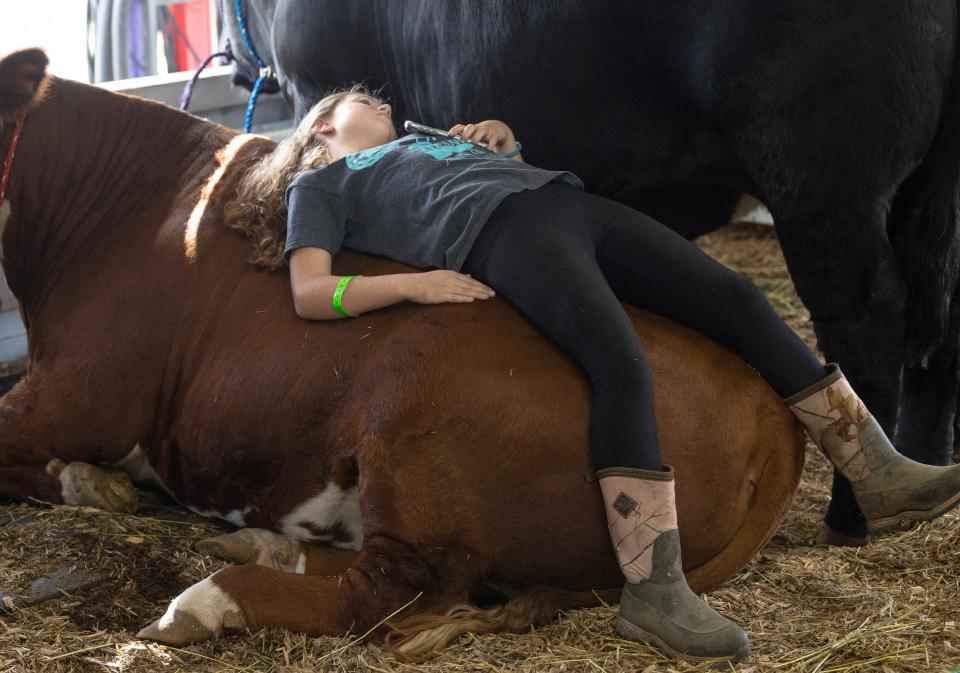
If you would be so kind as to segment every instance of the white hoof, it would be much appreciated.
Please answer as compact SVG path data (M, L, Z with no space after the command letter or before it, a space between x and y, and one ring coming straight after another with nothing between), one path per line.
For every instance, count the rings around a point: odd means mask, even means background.
M224 629L243 628L246 624L246 619L236 602L225 592L214 584L211 576L188 588L171 602L165 614L158 620L138 632L137 638L154 640L162 643L179 646L220 636Z
M251 528L198 541L194 546L195 550L232 563L261 565L283 571L304 574L306 556L302 549L302 543L279 534L262 529Z

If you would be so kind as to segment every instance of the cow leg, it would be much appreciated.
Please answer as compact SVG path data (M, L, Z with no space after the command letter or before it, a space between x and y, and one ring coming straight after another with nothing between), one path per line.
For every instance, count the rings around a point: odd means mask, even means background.
M51 451L38 447L32 439L46 434L43 427L31 422L35 415L29 412L34 401L27 393L25 382L22 378L0 401L0 498L23 502L35 499L62 505L61 485L57 476L45 470L47 463L54 457Z
M742 81L752 81L764 94L744 102L737 111L743 113L732 136L745 169L774 217L783 251L799 294L814 320L818 342L827 360L838 362L859 396L890 438L895 438L905 346L907 286L900 268L900 255L896 255L887 230L898 235L906 213L920 205L915 199L926 199L932 180L947 181L953 165L937 158L941 149L930 144L950 142L937 128L943 122L944 88L955 57L952 46L934 43L921 31L910 34L894 49L880 51L870 63L830 60L831 46L814 59L785 48L744 65ZM851 535L867 534L862 517L852 515L853 508L835 505L838 495L853 500L849 485L837 476L826 524L834 530ZM810 104L809 91L819 86L831 90L830 105ZM903 203L895 204L911 175L919 181ZM952 26L955 17L952 9L939 16ZM809 79L798 87L798 72L805 72ZM924 96L903 95L906 90L927 92ZM944 175L928 176L927 169Z
M134 513L138 506L138 498L130 478L121 470L107 469L77 461L66 464L55 457L45 467L25 466L0 468L0 496L17 501L38 500L51 503L93 507L113 512Z
M22 466L0 467L0 498L21 502L27 502L34 500L58 504L63 504L62 491L62 485L57 477L46 471L45 466Z
M17 383L0 401L0 498L22 501L39 500L52 503L98 507L110 511L133 512L137 505L136 494L128 476L121 471L102 468L85 462L108 462L111 457L103 448L85 449L77 446L77 441L64 427L56 404L57 394L40 395L34 392L34 383L41 377L32 375Z
M196 550L233 563L259 565L287 572L312 575L338 575L346 571L357 559L358 551L308 543L264 529L248 528L228 534L201 540L194 545Z
M932 364L929 368L909 367L904 369L903 394L903 405L899 422L896 443L898 451L918 462L935 465L949 465L953 463L954 425L960 382L956 365L943 366Z
M958 377L953 369L911 367L906 369L904 375L903 405L897 436L897 451L916 461L932 465L949 465L953 463L954 453L954 414L958 398Z
M905 323L905 305L907 290L885 232L885 207L879 202L866 206L840 202L818 210L799 212L772 204L781 246L799 294L812 316L819 345L827 361L838 361L848 379L888 435L892 438L897 416ZM839 473L834 471L832 497L818 542L834 544L863 544L869 536L865 520L856 503L850 483Z
M935 465L952 465L954 456L955 426L960 385L960 358L957 353L960 342L960 310L956 309L960 296L955 296L950 325L941 346L930 359L926 367L908 366L904 368L900 415L897 430L896 444L898 451L918 462Z
M421 591L429 592L434 585L433 575L409 546L395 540L374 536L365 540L364 549L350 568L338 576L299 575L257 565L231 566L190 587L171 602L165 614L158 620L138 633L138 637L175 645L182 645L220 635L226 629L280 627L314 636L365 632L380 621L418 596ZM436 605L436 596L419 598L420 605Z

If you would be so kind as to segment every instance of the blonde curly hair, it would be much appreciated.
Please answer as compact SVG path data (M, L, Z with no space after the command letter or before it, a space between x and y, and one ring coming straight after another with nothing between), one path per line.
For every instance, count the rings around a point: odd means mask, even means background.
M278 144L274 150L251 165L238 183L236 196L225 207L226 224L250 240L255 248L249 262L272 271L283 266L283 251L285 243L287 210L285 200L285 189L300 172L330 163L329 150L312 129L317 119L331 115L339 103L350 94L361 94L380 99L379 91L371 92L365 85L356 84L349 88L338 90L326 96L311 108L292 133Z

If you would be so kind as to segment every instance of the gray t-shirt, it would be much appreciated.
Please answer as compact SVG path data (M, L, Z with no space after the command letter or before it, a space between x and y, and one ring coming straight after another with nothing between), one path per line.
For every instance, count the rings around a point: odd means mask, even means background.
M386 144L355 153L321 167L301 173L287 189L288 225L284 257L288 264L291 251L303 247L320 247L335 256L342 246L383 256L414 266L460 270L480 230L503 199L511 193L534 189L556 180L584 189L582 181L571 172L546 170L498 155L484 148L459 139L410 134Z

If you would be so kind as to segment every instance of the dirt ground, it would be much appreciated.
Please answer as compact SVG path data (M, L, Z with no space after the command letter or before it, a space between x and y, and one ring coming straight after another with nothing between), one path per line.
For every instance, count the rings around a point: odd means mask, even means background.
M573 611L549 626L521 635L466 636L436 659L410 665L385 656L375 644L344 638L310 638L278 630L233 634L212 642L179 649L136 641L136 631L163 613L170 598L223 565L191 550L192 542L222 532L230 527L191 515L157 496L144 493L138 516L115 515L84 508L16 505L0 508L0 673L116 671L252 671L287 673L349 671L640 671L701 671L704 667L668 660L646 647L615 637L612 607ZM774 538L742 572L707 598L710 604L741 623L750 634L754 657L738 665L721 668L746 673L769 671L827 673L843 671L912 672L960 672L960 516L951 513L937 521L877 539L865 548L827 548L812 545L829 493L829 469L824 459L809 446L807 468L793 505ZM707 252L759 283L780 315L809 343L814 343L809 316L795 295L772 228L745 224L731 226L697 241ZM18 596L44 590L42 578L53 575L70 588L67 594L32 605L18 605Z

